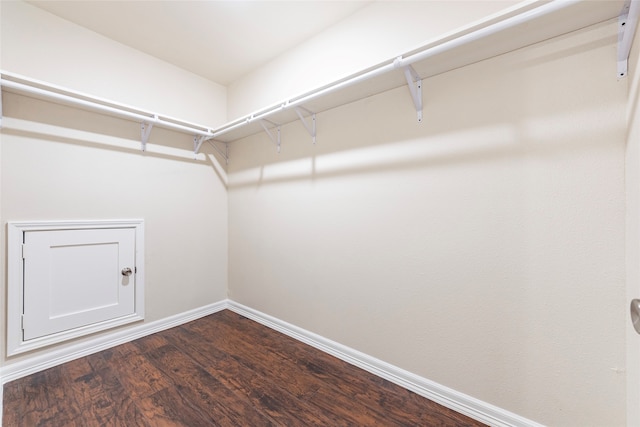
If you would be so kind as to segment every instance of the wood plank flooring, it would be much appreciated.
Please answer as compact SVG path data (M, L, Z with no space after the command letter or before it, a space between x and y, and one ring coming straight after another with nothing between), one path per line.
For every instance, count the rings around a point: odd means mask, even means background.
M482 424L434 403L400 387L232 312L225 310L190 323L88 356L6 384L4 390L3 426L152 426L398 426L478 426Z

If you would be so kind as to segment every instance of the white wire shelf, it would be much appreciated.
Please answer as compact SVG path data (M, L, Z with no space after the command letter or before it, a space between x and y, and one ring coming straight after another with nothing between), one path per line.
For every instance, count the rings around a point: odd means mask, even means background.
M284 125L299 119L294 107L303 107L310 112L318 113L380 93L409 84L404 69L411 66L414 76L414 82L493 57L595 24L624 16L628 13L628 1L555 0L550 2L529 1L426 43L420 48L384 62L376 66L312 91L286 100L242 117L214 130L212 138L225 142L232 142L263 131L260 121L265 119L276 125ZM612 66L612 77L617 69Z
M527 1L458 30L429 41L419 48L327 85L272 105L215 128L195 124L102 99L6 72L1 73L0 84L4 90L52 100L60 103L71 104L140 122L143 151L153 125L194 134L194 153L198 152L203 142L209 141L224 158L228 160L226 146L223 150L215 142L227 144L265 130L273 142L280 146L280 126L302 119L315 143L316 125L315 114L402 86L408 85L416 109L418 120L422 120L422 102L421 83L423 79L493 57L611 19L619 19L618 65L612 64L612 76L623 77L626 73L626 63L638 18L639 0L554 0L550 1Z

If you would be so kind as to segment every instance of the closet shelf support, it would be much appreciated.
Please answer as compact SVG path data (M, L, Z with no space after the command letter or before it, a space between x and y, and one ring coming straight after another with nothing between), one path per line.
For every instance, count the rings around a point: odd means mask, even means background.
M313 144L316 144L316 114L302 107L297 106L299 107L295 107L295 111L305 128L312 138ZM310 115L311 124L308 123L303 114L303 112Z
M195 135L194 138L194 157L197 156L198 153L202 145L206 138L206 136L202 135Z
M403 57L398 57L395 61L395 65L402 68L416 111L418 122L422 122L423 116L422 85L422 79L411 65L402 65Z
M153 123L147 123L143 122L142 124L141 122L141 148L143 152L146 151L146 147L151 131L153 127ZM159 120L157 115L154 117L155 121Z
M37 98L42 98L63 104L111 115L140 123L141 129L141 141L142 151L145 151L152 128L159 127L190 134L194 134L197 136L212 137L213 133L210 128L139 109L58 86L0 70L0 88L3 94L6 90L25 95L33 95ZM0 122L2 114L0 110Z
M264 130L271 140L277 147L277 152L280 153L281 149L281 126L277 124L265 119L260 119L260 123ZM267 126L268 124L276 128L277 132L276 136L273 135L270 130Z
M640 0L631 0L630 2L618 19L618 24L619 28L618 33L617 70L618 78L622 78L627 76L628 68L628 59L630 52L632 43L636 30L640 13Z

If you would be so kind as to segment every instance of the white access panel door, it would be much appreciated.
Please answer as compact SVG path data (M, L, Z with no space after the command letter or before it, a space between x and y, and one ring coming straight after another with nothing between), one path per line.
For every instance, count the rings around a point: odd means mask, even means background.
M134 228L25 231L23 249L24 289L23 340L25 341L130 315L135 312L135 273L136 237Z

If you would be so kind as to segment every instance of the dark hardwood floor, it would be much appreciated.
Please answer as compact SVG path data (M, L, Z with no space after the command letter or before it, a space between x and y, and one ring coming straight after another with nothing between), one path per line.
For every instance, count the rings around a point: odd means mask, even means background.
M9 383L4 386L4 427L23 426L284 426L478 426L482 424L454 412L369 373L229 311L223 311L190 323L88 356Z

